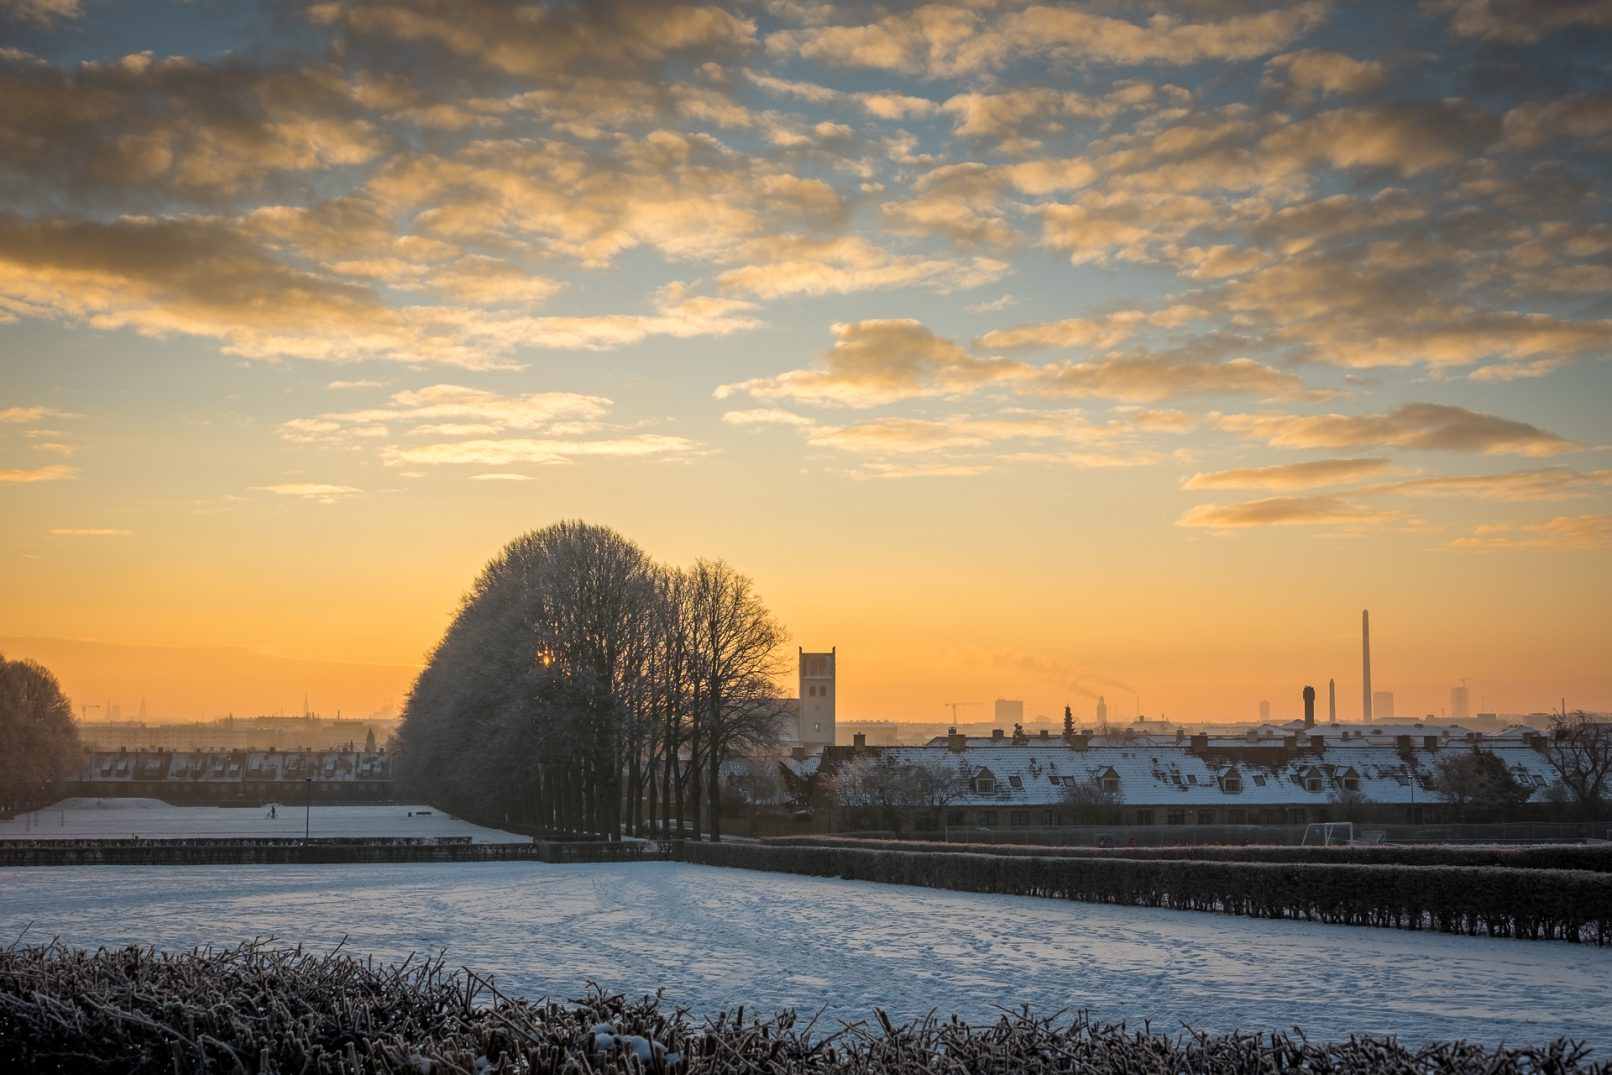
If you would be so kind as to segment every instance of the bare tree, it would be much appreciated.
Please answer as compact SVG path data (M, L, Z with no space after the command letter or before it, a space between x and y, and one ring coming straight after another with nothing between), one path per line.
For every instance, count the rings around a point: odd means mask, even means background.
M65 778L79 761L81 750L70 704L52 673L32 660L7 660L0 654L0 808L11 810L40 804L52 784Z
M727 757L749 753L776 741L787 712L774 680L782 669L778 651L787 635L755 592L752 581L722 561L698 560L688 573L693 699L692 753L697 757L703 753L711 841L720 840L721 795L720 766Z
M1582 816L1595 819L1606 811L1612 777L1612 723L1596 722L1582 710L1569 713L1564 710L1552 713L1544 757L1556 773Z
M1076 777L1073 782L1064 786L1060 805L1070 810L1076 821L1106 823L1115 808L1124 802L1123 792L1117 788L1105 787L1101 781L1094 778L1083 779Z

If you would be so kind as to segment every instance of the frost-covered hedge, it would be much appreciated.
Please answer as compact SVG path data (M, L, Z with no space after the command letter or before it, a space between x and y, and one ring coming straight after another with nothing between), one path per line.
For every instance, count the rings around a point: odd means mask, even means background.
M0 949L0 1071L187 1075L200 1072L306 1073L310 1075L550 1073L859 1073L863 1075L916 1075L940 1072L1022 1072L1043 1075L1122 1071L1139 1075L1216 1072L1270 1075L1299 1071L1352 1075L1392 1071L1406 1075L1606 1075L1581 1044L1562 1040L1535 1048L1487 1048L1457 1041L1414 1048L1366 1037L1328 1044L1277 1034L1184 1034L1172 1037L1091 1022L1084 1014L1062 1023L1021 1012L980 1027L932 1016L918 1024L896 1025L877 1012L868 1023L800 1025L792 1011L747 1020L745 1011L695 1020L648 997L636 1003L598 993L565 1004L504 997L471 971L445 973L440 959L391 967L340 955L319 956L256 945L172 955L131 948L86 953L56 946Z
M1065 857L872 850L834 846L718 845L689 842L681 848L681 857L690 862L988 893L1039 896L1094 902L1222 912L1253 917L1303 919L1333 923L1607 944L1612 941L1612 875L1580 871L1479 867L1312 863L1223 862L1102 857Z
M826 835L773 837L763 842L779 846L832 846L882 850L969 853L1041 857L1080 857L1300 863L1346 863L1395 865L1492 866L1520 869L1580 870L1612 874L1612 845L1564 845L1521 847L1470 847L1393 845L1312 847L1281 845L1150 847L1109 849L1060 845L970 843L866 838Z

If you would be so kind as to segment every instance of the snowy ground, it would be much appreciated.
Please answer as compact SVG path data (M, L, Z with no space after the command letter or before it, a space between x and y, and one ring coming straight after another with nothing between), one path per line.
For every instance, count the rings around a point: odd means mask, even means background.
M305 824L313 837L407 837L470 836L473 842L526 842L526 837L468 823L424 805L312 805L309 811L302 802L277 803L276 817L270 819L267 807L174 806L153 798L104 798L70 798L43 809L0 822L0 839L127 838L133 836L152 839L194 837L304 837Z
M1270 1030L1300 1025L1314 1040L1342 1039L1353 1033L1393 1034L1411 1042L1450 1038L1525 1044L1567 1035L1590 1041L1600 1058L1612 1058L1612 950L1560 943L1486 939L931 890L671 863L564 865L512 863L267 867L94 867L0 870L0 944L60 939L76 946L140 944L173 950L267 936L327 951L346 937L348 951L389 959L446 949L449 963L494 973L501 989L527 996L577 997L588 981L635 996L664 986L667 1000L703 1015L744 1004L754 1010L827 1008L828 1024L870 1017L876 1005L905 1020L934 1009L978 1023L1027 1001L1040 1014L1088 1006L1102 1020L1150 1021L1155 1029Z

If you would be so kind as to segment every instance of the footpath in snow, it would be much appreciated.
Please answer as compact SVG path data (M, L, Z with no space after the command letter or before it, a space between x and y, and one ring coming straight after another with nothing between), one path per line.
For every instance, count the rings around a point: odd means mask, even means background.
M264 938L397 960L412 952L446 951L449 962L494 975L501 990L529 997L579 997L588 981L634 996L664 988L666 1002L710 1015L722 1009L825 1011L828 1020L870 1019L878 1006L900 1021L937 1011L980 1023L1027 1002L1040 1014L1087 1007L1099 1019L1225 1032L1302 1028L1314 1040L1342 1040L1353 1034L1395 1035L1410 1043L1462 1038L1486 1044L1539 1044L1563 1035L1587 1040L1602 1060L1612 1057L1612 949L1556 943L1466 937L965 893L658 862L562 866L527 863L353 866L13 869L0 874L0 942L61 940L74 946L144 944L170 950Z

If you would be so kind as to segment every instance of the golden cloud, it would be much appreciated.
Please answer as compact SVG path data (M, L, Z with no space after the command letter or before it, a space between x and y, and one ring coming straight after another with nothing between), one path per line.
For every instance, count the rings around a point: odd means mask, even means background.
M1247 489L1298 490L1352 483L1368 478L1381 476L1393 469L1392 461L1380 458L1323 460L1212 472L1199 472L1181 482L1182 489Z
M1452 548L1483 551L1527 549L1594 550L1612 547L1612 515L1583 515L1574 517L1559 517L1537 522L1518 524L1491 524L1479 526L1472 535L1453 540L1450 544Z
M1301 416L1286 414L1220 415L1214 421L1219 428L1284 448L1331 449L1395 447L1418 450L1459 451L1530 456L1546 456L1579 450L1579 445L1527 423L1454 406L1412 402L1385 412L1350 415Z
M1177 520L1178 526L1224 529L1293 525L1343 525L1353 527L1398 521L1404 518L1404 513L1375 510L1338 496L1273 497L1231 505L1205 504L1188 509Z
M0 470L0 483L36 483L71 479L77 477L79 473L78 468L58 464L32 469L8 469Z

